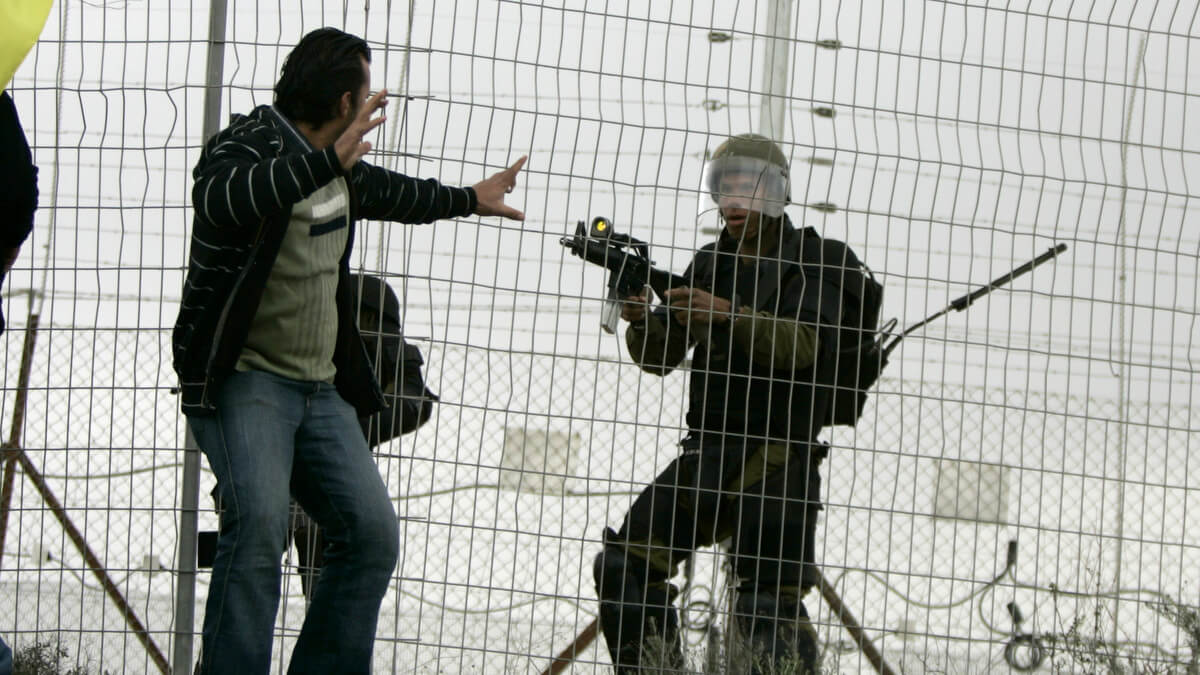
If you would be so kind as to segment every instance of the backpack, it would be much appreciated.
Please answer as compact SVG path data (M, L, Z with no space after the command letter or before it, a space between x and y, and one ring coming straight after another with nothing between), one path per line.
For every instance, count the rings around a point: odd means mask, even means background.
M416 430L430 419L434 403L439 398L425 383L422 371L424 360L419 347L404 339L400 319L400 303L395 293L388 284L378 277L356 274L350 276L357 299L357 316L364 347L384 394L388 407L378 413L359 420L370 446L375 446Z
M861 417L869 389L875 384L887 362L881 342L878 322L882 304L883 286L875 280L872 272L858 260L854 253L842 242L822 239L819 247L803 246L801 264L806 267L821 265L820 274L841 274L841 318L834 348L834 358L822 360L817 369L816 378L818 385L832 389L830 403L823 426L843 425L854 426Z

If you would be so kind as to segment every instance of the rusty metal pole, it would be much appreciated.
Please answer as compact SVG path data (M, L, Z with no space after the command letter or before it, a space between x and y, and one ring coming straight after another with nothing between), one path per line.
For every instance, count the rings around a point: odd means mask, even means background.
M822 573L817 571L818 585L822 597L850 634L857 646L877 673L881 675L895 675L895 671L887 664L881 653L867 635L853 614L838 595L835 590L827 581Z
M153 640L140 620L87 542L82 533L77 529L62 505L46 483L44 477L21 448L9 450L15 453L22 470L37 489L41 497L54 514L111 600L117 605L128 625L142 644L161 673L168 675L170 668L166 658Z
M558 675L574 661L582 651L588 648L599 632L597 619L593 619L577 636L572 643L559 653L541 675Z
M0 450L0 459L3 459L3 478L0 487L0 569L2 569L6 535L16 468L16 453L10 451L6 444Z
M39 322L39 314L30 314L26 330L18 379L17 392L9 438L0 448L0 456L3 460L3 482L0 488L0 570L2 565L18 455L27 401L28 382L30 377L32 356Z

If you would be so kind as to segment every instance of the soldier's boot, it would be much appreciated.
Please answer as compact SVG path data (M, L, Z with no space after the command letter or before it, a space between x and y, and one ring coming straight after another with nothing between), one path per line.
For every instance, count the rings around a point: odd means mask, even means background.
M735 620L738 634L745 641L749 667L743 671L759 675L779 673L817 674L819 653L816 635L798 589L751 587L738 589L735 602Z

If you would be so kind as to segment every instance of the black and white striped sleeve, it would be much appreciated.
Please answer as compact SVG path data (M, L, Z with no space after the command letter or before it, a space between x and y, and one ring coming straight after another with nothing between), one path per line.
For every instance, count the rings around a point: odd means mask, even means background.
M332 147L308 153L279 156L277 150L261 131L226 130L209 141L195 170L192 196L196 217L216 228L238 228L256 226L265 219L280 215L343 172Z
M447 186L434 179L417 179L360 161L351 171L351 178L358 200L359 214L362 218L410 223L430 223L440 219L466 216L474 213L478 203L474 189Z

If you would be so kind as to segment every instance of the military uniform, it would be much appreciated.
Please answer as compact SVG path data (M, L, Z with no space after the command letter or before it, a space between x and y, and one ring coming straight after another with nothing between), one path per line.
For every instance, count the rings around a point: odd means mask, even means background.
M817 582L814 554L820 487L818 468L827 448L816 437L828 417L832 394L830 364L834 362L844 312L854 310L842 288L863 283L862 264L843 243L822 239L812 228L796 229L782 213L774 222L765 255L738 254L739 242L724 231L718 241L699 250L684 275L695 287L730 301L735 312L728 321L701 324L676 322L676 311L661 305L628 327L625 338L631 357L647 372L663 376L682 363L688 351L693 350L686 437L680 442L682 453L635 499L617 531L608 528L595 568L601 627L618 673L639 673L646 642L655 635L666 644L666 659L682 665L678 620L673 604L677 591L668 581L697 548L728 540L735 582L734 625L764 659L797 661L815 668L818 647L801 597Z

